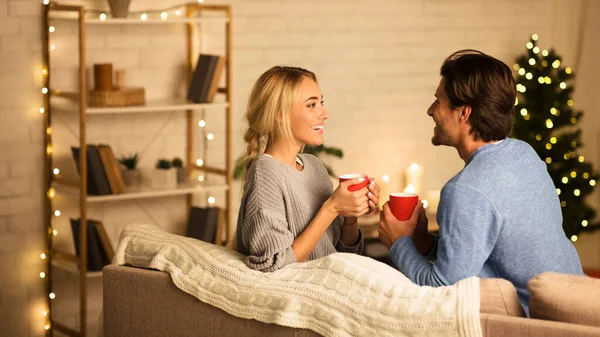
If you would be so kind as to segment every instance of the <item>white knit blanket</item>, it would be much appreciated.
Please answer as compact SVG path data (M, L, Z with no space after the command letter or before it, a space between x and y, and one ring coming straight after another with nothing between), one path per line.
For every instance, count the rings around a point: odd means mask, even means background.
M353 254L337 253L310 262L293 264L275 272L265 273L249 269L243 262L243 255L227 248L168 233L156 227L144 225L139 226L129 225L122 233L113 263L155 269L169 273L176 287L204 302L221 309L234 316L297 328L305 328L326 336L482 336L479 318L479 279L475 277L463 280L452 286L435 288L415 285L398 271L384 264L369 258Z

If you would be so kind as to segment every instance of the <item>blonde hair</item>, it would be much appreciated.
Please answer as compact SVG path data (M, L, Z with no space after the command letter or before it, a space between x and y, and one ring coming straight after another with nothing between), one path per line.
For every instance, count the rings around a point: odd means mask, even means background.
M259 77L255 84L248 101L245 117L248 124L248 129L243 137L247 144L246 155L243 162L244 166L243 181L245 186L247 172L253 162L263 151L267 143L278 137L292 138L292 134L289 119L289 113L293 105L297 101L298 89L304 78L309 78L317 82L316 74L300 67L274 66Z

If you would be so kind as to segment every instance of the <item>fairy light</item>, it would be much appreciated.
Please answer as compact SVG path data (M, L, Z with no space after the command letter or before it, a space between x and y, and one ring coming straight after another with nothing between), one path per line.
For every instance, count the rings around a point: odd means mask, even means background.
M215 198L211 196L211 197L208 198L208 203L210 204L214 204L216 200L215 199Z
M571 145L574 149L577 145L577 142L576 141L572 141L571 144Z
M536 60L534 58L530 58L529 60L529 64L532 65L532 66L536 64Z
M53 170L53 174L56 175L58 175L60 173L60 169L58 168L54 168Z
M390 180L390 176L386 174L387 175L383 175L382 180L385 182L389 182Z
M44 326L45 330L49 330L50 328L50 324L47 324Z
M526 108L522 108L520 111L520 113L522 116L526 116L527 114L528 113Z
M557 138L555 137L551 137L550 139L550 143L555 144L557 143Z
M578 159L579 162L583 163L585 158L583 157L585 156L579 156Z
M214 139L214 135L212 133L208 133L210 134L206 134L208 135L206 136L208 140L212 140Z
M522 76L523 74L524 76L526 72L524 68L519 68L518 70L518 74Z
M571 117L570 121L572 124L576 124L577 120L576 117Z
M57 210L54 211L54 215L57 217L59 217L61 215L61 211L57 209Z
M46 150L48 155L52 154L52 149L51 145L48 145Z
M571 241L574 242L576 242L578 239L577 235L572 235L571 237Z
M570 156L569 155L567 152L566 154L563 155L565 156L563 156L565 160L568 160Z
M46 94L48 93L48 89L47 87L43 87L41 90L42 94Z
M50 50L55 50L56 48L57 47L53 44L50 45Z
M163 12L165 11L161 12L161 18L162 20L166 20L168 16L167 12Z
M105 13L101 13L99 17L99 18L101 21L105 21L107 19L107 15Z
M567 184L569 179L567 177L563 177L561 181L562 181L563 184Z
M44 272L40 272L39 276L41 277L39 278L43 278L41 279L45 278L46 274Z
M197 0L199 4L200 2L200 4L204 3L204 0Z
M53 132L52 131L51 127L47 127L46 131L47 135L49 135Z
M567 203L566 201L562 201L561 203L561 207L564 207L562 208L566 207Z
M197 159L196 164L198 166L203 166L204 163L202 159Z
M561 194L561 190L558 188L556 189L557 195L560 195Z
M544 56L548 56L548 51L546 50L542 50L542 55Z
M48 70L45 68L42 69L42 74L44 75L48 75Z
M45 318L48 314L49 313L45 310L44 311L43 309L42 314Z
M146 21L148 19L148 15L146 13L142 13L140 17L142 21Z
M58 232L55 228L52 232L52 233L54 236L58 235Z
M549 119L547 119L546 122L546 126L549 130L550 129L553 127L553 122Z
M542 66L545 67L547 67L548 66L548 62L545 60L542 61Z
M199 127L205 127L206 125L206 121L204 120L200 120L198 123Z
M50 1L48 0L43 0L43 4L46 5L48 5Z
M45 112L45 110L42 106L39 110L40 114L46 113Z
M540 50L539 47L538 48L537 46L533 48L533 52L536 54L539 53Z
M55 32L55 27L54 26L50 26L49 28L49 32L51 33Z
M47 194L49 198L53 198L55 195L55 190L52 188L49 189Z
M588 223L588 221L587 220L583 220L581 223L581 224L583 227L587 227Z
M515 106L519 104L519 101L517 97L515 100L514 106L515 104Z
M545 78L544 76L544 82L547 84L551 84L551 82L552 82L550 77L546 76Z
M56 296L52 291L49 295L50 300L51 299L55 299L56 297Z
M199 177L197 178L199 182L203 182L205 179L206 178L202 175L199 175L201 176L197 176Z
M560 60L556 60L552 63L552 67L554 68L558 68L560 65Z
M546 147L547 150L551 150L552 149L552 145L549 143L547 143L545 147Z
M553 108L550 109L550 112L551 114L556 116L558 114L558 110L557 109L553 107Z
M541 84L545 83L544 82L544 78L542 77L538 77L538 82Z
M530 115L528 114L524 116L523 115L523 119L527 121L530 120Z
M571 74L572 71L570 67L566 67L568 68L565 68L565 73L570 74Z
M572 99L570 99L567 101L567 105L570 107L573 106L574 103Z
M181 10L179 9L178 8L175 12L176 15L179 16L182 14Z
M545 161L547 164L551 164L552 162L552 158L548 157L545 159Z
M596 185L596 181L594 180L590 180L589 184L591 185L589 186L593 186L592 187Z
M40 257L42 260L46 259L46 257L47 257L45 253L42 253L41 252Z
M532 37L531 37L533 41L537 41L538 39L538 35L536 34L532 34Z
M526 46L528 50L529 49L532 49L533 47L533 43L531 42L527 42Z
M575 171L572 171L570 174L570 175L572 178L576 178L577 174Z
M561 89L566 89L566 83L565 82L561 82L559 85Z
M579 189L575 189L574 191L574 195L576 196L580 196L580 190Z
M526 76L527 79L530 80L534 77L533 76L531 73L527 73Z
M589 177L589 172L588 174L587 172L583 174L583 178L586 179L590 178Z
M537 134L535 137L535 138L537 141L541 141L542 137L540 134Z

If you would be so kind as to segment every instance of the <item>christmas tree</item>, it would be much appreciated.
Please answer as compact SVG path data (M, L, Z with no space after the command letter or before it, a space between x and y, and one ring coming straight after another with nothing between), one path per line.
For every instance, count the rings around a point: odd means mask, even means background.
M566 235L573 241L577 241L577 235L583 231L590 231L600 228L599 224L592 222L596 213L585 201L585 197L593 191L598 175L591 164L576 152L584 144L580 141L581 131L577 126L583 115L581 111L576 111L571 96L573 92L572 82L575 75L569 67L562 66L561 57L553 50L541 50L537 45L538 36L533 34L530 41L526 44L527 52L518 58L513 68L517 71L516 79L518 95L514 111L515 116L512 136L528 143L533 147L542 160L546 162L548 171L553 181L561 203L563 219L563 227Z

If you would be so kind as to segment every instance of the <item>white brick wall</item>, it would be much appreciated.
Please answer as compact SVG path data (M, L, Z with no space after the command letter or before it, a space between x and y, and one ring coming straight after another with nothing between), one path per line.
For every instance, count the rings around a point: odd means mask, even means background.
M437 84L439 68L445 56L460 48L479 48L509 63L522 51L530 33L538 32L544 45L552 45L553 2L537 0L520 1L356 0L273 0L265 1L233 0L233 7L234 158L243 152L243 110L254 80L273 64L292 64L308 67L318 75L330 114L327 124L326 144L341 147L345 153L345 160L329 160L337 172L361 171L380 178L384 174L391 175L393 185L399 187L402 169L415 161L425 166L424 190L437 189L463 165L453 149L432 148L429 141L432 125L425 113ZM0 161L0 313L3 318L3 334L10 336L41 336L43 331L44 282L36 275L44 269L38 254L44 250L44 231L42 217L42 122L38 110L42 101L40 92L41 42L40 26L41 0L0 0L0 141L3 151ZM112 62L115 68L126 69L126 84L145 86L148 99L182 94L184 88L185 44L183 27L146 25L137 27L87 26L87 64L89 73L93 63ZM89 118L88 138L90 142L104 142L112 145L117 155L140 151L141 167L151 167L158 158L183 156L184 113L122 116L95 116ZM175 233L184 233L186 216L182 197L100 205L89 208L90 215L104 221L110 237L115 243L122 228L129 223L154 223ZM76 61L77 43L75 22L58 22L51 41L58 47L52 54L53 86L64 90L77 88ZM65 112L54 117L55 164L64 174L76 172L68 148L77 141L78 123ZM57 297L55 316L72 325L78 324L76 294L71 293L74 279L68 275L57 276ZM59 196L54 203L64 214L53 222L59 232L56 245L73 250L68 217L77 215L73 197ZM207 164L222 165L223 123L218 110L206 112L207 130L216 136L206 155ZM210 25L202 43L207 52L222 52L222 25ZM100 308L101 282L90 282L89 323L93 328ZM150 1L132 2L132 10L167 7L180 1ZM233 188L236 204L239 197L238 183ZM226 1L206 0L207 3L230 3ZM93 2L95 8L107 5ZM219 203L224 195L215 194ZM198 137L198 155L202 147ZM237 204L231 218L236 218Z

